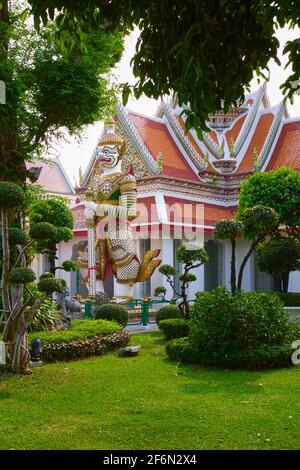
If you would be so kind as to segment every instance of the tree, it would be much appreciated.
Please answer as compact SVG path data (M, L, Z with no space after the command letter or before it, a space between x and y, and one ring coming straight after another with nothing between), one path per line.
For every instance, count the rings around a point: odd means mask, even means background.
M72 51L64 49L60 42L54 39L54 35L59 36L63 31L62 25L52 22L38 32L31 25L31 21L25 19L27 2L10 2L3 0L0 4L0 78L6 85L6 104L1 104L0 123L0 169L1 179L24 183L30 172L26 171L25 161L38 157L47 150L50 144L65 136L65 130L72 134L79 134L85 126L110 114L116 100L116 90L110 86L107 74L112 66L119 60L123 49L123 41L119 32L109 32L99 28L94 30L86 39L84 49L74 47Z
M296 231L300 223L300 174L296 171L288 167L283 167L276 170L265 172L258 172L248 178L241 186L239 201L238 217L242 216L245 211L250 208L257 205L262 205L272 207L279 216L279 222L287 228Z
M38 248L40 252L46 253L48 256L50 267L49 271L54 275L57 269L63 269L67 271L73 271L78 269L75 262L71 261L64 261L61 267L56 265L57 253L57 246L59 242L67 242L73 238L73 216L68 204L64 199L57 197L49 197L35 202L31 208L30 213L30 233L35 232L35 238L40 240ZM47 239L47 232L49 224L56 229L56 233L51 239ZM41 233L36 233L36 224L38 224L38 231Z
M83 34L100 24L110 31L119 30L126 31L136 25L141 31L133 61L133 71L138 80L132 89L137 98L143 93L150 97L157 98L165 94L177 93L180 105L186 108L188 126L204 129L208 114L220 110L223 104L225 111L241 100L255 73L263 78L270 58L278 62L279 42L275 36L277 28L286 25L293 26L300 24L300 3L286 0L279 0L272 2L265 0L240 1L224 0L207 1L191 0L120 0L116 1L98 0L30 0L36 25L42 20L44 24L55 16L55 7L59 12L58 21L65 25L64 42L72 46L80 42ZM299 39L286 42L284 50L293 71L282 86L283 91L291 97L300 87ZM123 90L126 97L131 88L127 85Z
M233 294L236 290L236 238L241 235L242 231L242 227L240 222L236 220L220 220L216 225L214 232L214 238L222 240L229 240L231 244L231 277L230 281L231 287L231 291Z
M159 267L159 271L165 276L173 291L174 298L177 300L181 300L179 307L182 317L186 319L189 315L189 306L187 292L188 287L190 283L196 281L197 277L191 271L199 267L209 260L208 255L204 249L194 245L190 246L188 245L180 245L176 252L176 259L183 264L183 273L179 276L180 285L179 292L176 288L174 282L174 277L176 274L176 269L172 266L168 264L164 264Z
M268 236L274 233L278 230L279 221L279 217L273 208L262 206L255 206L245 210L239 217L239 220L221 221L216 225L215 236L217 239L230 240L232 245L231 268L231 290L233 294L237 290L241 290L244 270L247 263L251 255L259 244ZM250 246L241 263L236 284L236 265L235 260L236 238L241 235L246 240L251 242Z
M55 226L49 223L36 223L34 228L28 235L22 231L21 225L10 230L9 219L12 211L15 215L21 215L20 209L25 203L25 194L21 187L11 182L0 182L1 235L2 249L3 256L1 281L3 310L5 322L3 334L3 340L6 344L7 363L14 370L25 373L28 369L29 355L26 332L38 309L47 297L55 291L60 291L65 285L64 281L55 278L52 274L40 279L38 289L43 295L33 295L27 285L35 280L35 274L28 265L27 250L42 237L46 240L53 240L57 232ZM13 262L11 254L14 248L19 254ZM28 300L24 302L24 288L29 293Z
M271 236L259 245L256 250L256 261L261 271L267 272L275 277L279 282L279 288L280 292L287 292L288 290L289 278L290 272L300 270L300 241L296 238L281 234L282 235Z

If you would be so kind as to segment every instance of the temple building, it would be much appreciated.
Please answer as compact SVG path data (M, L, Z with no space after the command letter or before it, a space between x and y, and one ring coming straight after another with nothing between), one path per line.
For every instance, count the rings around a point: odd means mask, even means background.
M300 118L290 118L283 102L271 108L265 84L255 92L248 94L240 107L232 109L226 114L222 111L210 116L207 125L209 129L200 140L195 130L185 131L185 120L176 99L161 103L155 117L150 117L131 111L119 104L115 117L115 132L123 141L122 173L135 175L137 194L137 216L130 222L136 237L136 252L141 259L147 250L160 250L160 262L171 264L178 268L175 284L179 282L180 269L175 256L177 247L184 241L203 241L210 258L209 262L195 271L198 280L190 285L189 297L192 299L197 291L210 290L219 285L230 286L230 265L231 249L229 243L214 240L213 233L215 225L219 220L232 218L236 213L238 202L239 184L257 170L268 171L286 165L300 171ZM76 196L72 209L75 221L74 240L63 245L64 259L75 259L87 246L88 229L84 212L87 191L95 186L102 173L96 144L95 150L85 171L81 176L79 186L75 188ZM274 290L274 281L270 275L260 272L256 264L254 255L247 264L242 285L245 290ZM157 269L149 280L134 284L134 295L137 299L152 294L157 286L170 287ZM86 286L79 275L71 272L69 281L72 294L87 294ZM112 275L104 279L104 290L110 296L117 295L116 281ZM240 240L237 247L237 267L246 251L248 243ZM299 273L291 273L289 291L298 290Z

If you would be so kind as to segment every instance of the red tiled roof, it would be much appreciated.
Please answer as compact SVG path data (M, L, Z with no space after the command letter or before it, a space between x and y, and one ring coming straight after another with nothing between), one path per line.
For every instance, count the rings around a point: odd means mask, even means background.
M193 146L197 153L199 153L199 155L203 156L203 153L201 149L192 135L191 132L187 132L189 133L185 134L188 139ZM180 116L176 116L177 119L180 125L184 132L186 131L184 122Z
M209 135L214 142L219 146L219 142L218 140L217 133L213 130L212 129L209 133Z
M229 145L231 140L232 138L234 142L236 142L239 134L243 125L247 115L246 114L242 116L235 122L235 123L232 128L225 133L225 135L228 145Z
M237 173L248 172L253 168L253 152L256 147L258 155L260 153L266 139L274 118L274 116L272 113L268 113L261 116L258 123L251 141L249 146L238 168Z
M129 117L135 126L141 138L155 159L160 151L163 156L163 176L168 176L180 178L192 181L199 181L199 179L187 162L172 138L165 124L130 112Z
M267 167L266 170L272 170L278 168L282 166L289 166L294 169L300 171L300 120L298 121L284 124L282 130L275 148Z
M35 167L41 168L41 172L39 177L37 183L44 187L49 193L62 194L70 195L72 192L67 180L58 164L55 160L49 160L49 163L39 161L31 162L26 165L28 169Z

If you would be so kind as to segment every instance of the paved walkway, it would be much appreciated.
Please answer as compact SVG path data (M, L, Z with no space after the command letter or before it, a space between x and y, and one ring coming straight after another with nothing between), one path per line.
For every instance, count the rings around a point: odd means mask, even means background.
M152 323L154 324L150 324L147 326L146 327L141 325L130 324L126 326L126 330L130 331L132 333L140 333L154 331L158 331L158 327L156 323Z

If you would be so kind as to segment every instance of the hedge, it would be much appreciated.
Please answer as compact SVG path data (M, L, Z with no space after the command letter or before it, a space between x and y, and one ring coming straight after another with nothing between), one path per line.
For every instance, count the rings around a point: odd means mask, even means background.
M37 337L44 343L49 343L47 342L56 343L67 342L86 339L92 338L96 336L103 336L119 332L121 331L121 326L114 322L103 320L74 320L70 329L59 331L44 331L29 333L28 337L29 341Z
M130 339L130 333L121 329L121 327L113 322L103 321L80 320L75 322L72 329L60 332L47 332L31 333L29 336L30 340L37 337L42 340L42 350L41 359L46 362L61 361L72 359L76 359L102 355L106 353L127 345Z
M96 305L95 310L95 318L96 320L101 319L103 319L116 322L123 326L126 326L128 321L128 313L126 309L121 305L112 303L107 303L109 304Z
M288 292L284 293L280 293L278 292L279 297L286 307L299 307L300 305L300 293Z
M238 369L256 370L271 368L292 366L291 357L293 351L292 346L293 340L299 339L300 329L295 325L291 325L288 320L288 316L278 296L272 293L253 292L249 293L241 292L232 295L223 287L218 287L207 295L198 296L193 307L190 322L190 333L188 339L175 340L167 345L167 352L170 357L178 361L196 362L202 365Z
M186 320L179 318L175 318L171 319L161 320L159 323L159 329L163 332L167 340L183 337L186 337L189 333L189 324Z
M179 318L180 316L180 311L177 305L168 305L159 309L156 315L156 322L158 325L160 321L163 320L174 318Z

